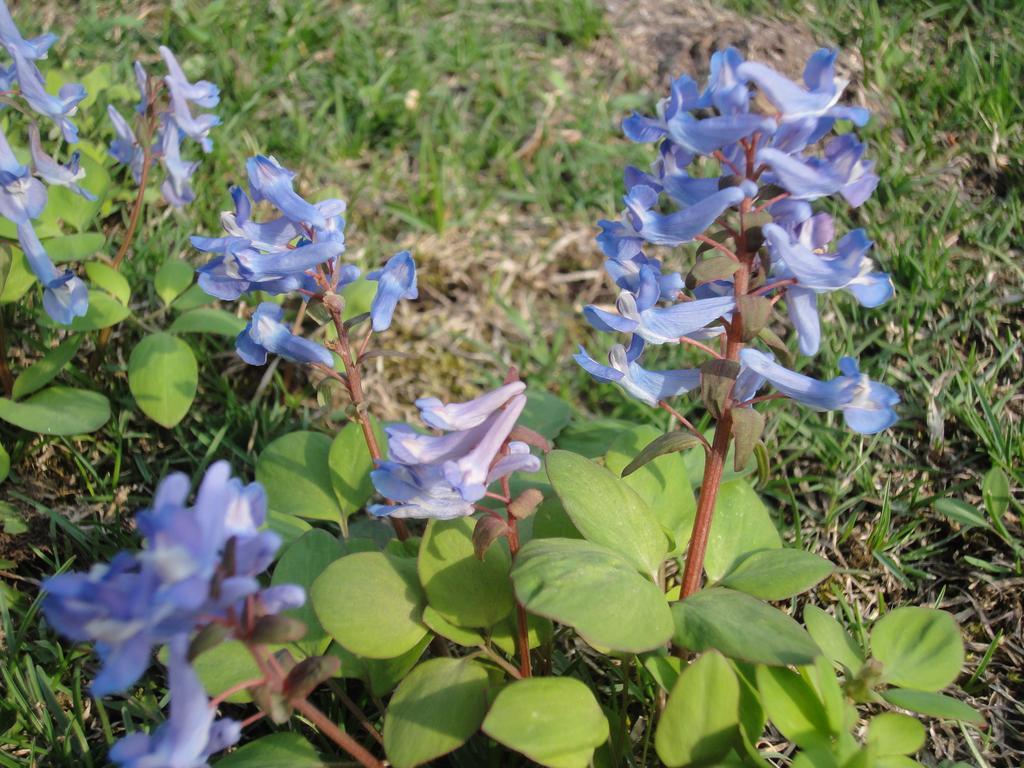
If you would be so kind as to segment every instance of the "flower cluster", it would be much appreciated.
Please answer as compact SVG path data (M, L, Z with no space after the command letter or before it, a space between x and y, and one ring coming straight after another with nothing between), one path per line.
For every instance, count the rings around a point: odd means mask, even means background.
M369 511L376 516L447 519L473 515L476 503L484 498L490 485L517 472L534 472L540 469L540 460L531 454L528 443L514 439L516 424L526 404L525 385L515 380L466 403L445 404L435 398L423 398L416 401L423 421L444 434L438 435L423 434L402 423L386 427L390 460L381 462L371 475L375 489L389 500L388 505L370 505Z
M700 369L653 371L641 367L640 359L647 345L690 344L739 364L731 399L738 404L749 402L766 379L784 395L821 410L841 409L850 428L862 433L875 433L895 423L896 392L860 374L854 361L844 357L839 378L821 382L785 369L771 355L741 347L761 335L777 303L783 298L804 355L816 354L821 341L818 294L846 291L865 307L876 307L890 298L894 290L889 275L876 271L869 255L873 244L859 228L833 242L836 228L831 215L813 212L811 201L838 194L856 208L868 198L879 182L864 154L865 146L851 132L833 136L815 150L841 119L862 127L870 117L864 108L837 105L847 82L835 77L836 52L820 49L808 60L801 85L793 82L764 65L746 61L732 48L713 55L709 80L703 91L690 77L679 77L653 117L634 114L623 122L625 135L635 142L660 142L658 157L647 172L630 166L625 173L625 208L618 221L601 221L598 240L608 273L621 291L613 309L586 306L585 319L601 332L630 335L629 342L612 346L607 366L592 359L582 347L575 360L597 380L617 383L629 394L650 405L702 386ZM644 253L646 245L674 247L700 241L699 261L685 278ZM751 107L762 102L772 105L769 114L756 113ZM662 201L669 200L677 209L663 213ZM707 344L720 344L720 354Z
M154 647L168 643L171 704L171 719L153 735L130 735L116 746L111 757L124 766L166 765L148 756L175 755L174 765L205 765L205 756L236 741L239 731L238 724L213 719L214 712L186 659L190 636L196 629L217 621L231 626L242 616L250 626L256 619L301 606L306 598L301 587L285 584L262 589L257 577L270 565L281 543L276 533L261 529L267 512L263 488L256 483L246 485L232 476L227 462L217 462L207 471L191 508L186 504L190 482L184 474L170 475L159 484L152 506L135 517L146 544L140 552L121 552L108 564L96 564L90 571L59 574L45 581L43 611L50 625L72 640L93 642L103 666L90 688L97 697L126 690L147 670Z
M84 176L78 151L72 152L66 164L60 163L44 151L38 126L33 121L28 128L31 163L26 164L18 160L4 133L0 128L0 214L16 226L19 243L30 268L44 289L43 300L44 309L57 323L68 324L76 317L84 315L88 307L88 294L84 283L69 269L60 270L52 263L31 222L41 215L47 202L46 184L66 187L88 199L95 200L94 196L78 184ZM20 100L10 102L25 114L36 113L53 121L59 128L65 140L70 143L78 141L78 131L69 118L76 112L78 103L87 95L84 87L78 84L65 84L55 96L46 91L44 78L35 62L44 58L57 37L48 33L28 41L21 35L4 0L0 0L0 43L14 60L8 67L0 67L0 89L7 96Z
M213 144L209 136L211 129L220 124L220 119L212 113L193 114L192 106L210 110L219 103L219 88L206 80L189 82L174 54L164 45L159 50L169 73L162 80L169 98L164 108L159 107L159 81L152 80L138 60L134 65L135 76L141 99L137 106L140 139L129 123L113 105L108 105L108 115L114 127L116 136L109 149L111 155L120 163L128 167L136 183L141 183L146 165L158 161L166 172L160 191L168 204L180 208L195 199L190 180L201 163L182 159L181 142L185 137L197 142L205 153L212 151Z
M235 210L222 213L221 221L226 235L221 237L192 236L191 241L196 249L216 256L199 269L199 285L210 295L225 300L236 300L244 294L256 291L271 295L298 293L305 299L337 300L336 293L359 278L359 267L339 261L345 249L345 203L337 198L310 203L294 190L294 172L282 167L274 157L254 156L247 161L249 194L237 186L230 188ZM282 307L270 302L261 303L236 342L238 353L247 362L256 365L265 363L269 352L295 362L332 367L333 357L323 346L296 336L282 321ZM389 329L398 301L417 298L415 262L405 250L390 258L382 268L366 275L379 283L370 311L373 332ZM268 202L280 214L266 221L253 220L253 203Z

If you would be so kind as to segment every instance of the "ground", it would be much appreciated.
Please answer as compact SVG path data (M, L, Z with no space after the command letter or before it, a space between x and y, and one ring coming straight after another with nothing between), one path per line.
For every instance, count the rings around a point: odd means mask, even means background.
M574 370L569 354L591 336L578 315L583 304L612 297L593 238L596 219L616 214L624 165L645 162L645 149L622 140L618 125L631 108L650 108L675 74L705 75L709 53L729 43L796 76L809 52L822 45L838 45L849 98L875 112L866 134L883 181L873 201L845 217L876 240L877 260L895 279L897 297L880 310L863 310L842 297L826 305L826 345L812 370L827 374L844 353L902 392L901 422L887 434L865 439L842 431L833 419L783 406L771 408L772 476L761 490L771 498L786 536L835 560L843 569L815 595L857 624L896 602L931 604L953 610L965 631L970 659L961 685L990 723L986 730L933 728L931 763L956 758L978 766L1015 766L1024 761L1021 486L1024 431L1021 420L1022 206L1024 199L1024 23L1014 2L713 2L596 0L291 2L139 3L86 0L69 12L64 2L12 3L22 27L60 31L54 57L68 70L82 70L106 60L128 81L131 58L154 62L159 40L175 48L193 72L223 85L225 97L215 153L204 160L197 200L183 215L153 207L128 269L143 298L151 273L168 255L199 261L186 236L216 232L228 182L241 179L246 155L266 151L298 171L303 192L349 200L349 256L365 266L407 247L420 263L421 300L402 309L388 343L405 356L378 359L368 382L374 409L384 418L406 417L416 396L468 395L501 379L507 364L517 364L530 381L577 402L581 411L666 423ZM98 761L109 718L140 717L157 708L158 684L146 704L118 703L110 713L84 699L77 736L64 742L65 704L79 697L89 658L38 633L34 579L69 563L82 568L131 538L124 522L171 468L194 473L216 454L249 475L258 449L279 435L308 424L324 429L335 406L286 365L267 376L238 362L227 344L203 342L200 393L192 415L170 432L134 412L124 384L125 353L115 353L100 373L123 392L110 425L90 441L44 440L0 426L0 440L13 456L13 473L0 492L24 514L29 531L8 524L0 536L5 593L2 729L18 717L28 723L0 765L33 766L33 750L48 750L53 765ZM16 337L29 314L8 306L12 366L39 355ZM986 503L981 481L995 467L1010 479L1010 506ZM943 500L959 500L981 510L980 524L970 525ZM117 209L103 222L113 244L119 241L124 217ZM111 347L124 350L140 329L126 323ZM106 136L102 118L82 115L85 127Z

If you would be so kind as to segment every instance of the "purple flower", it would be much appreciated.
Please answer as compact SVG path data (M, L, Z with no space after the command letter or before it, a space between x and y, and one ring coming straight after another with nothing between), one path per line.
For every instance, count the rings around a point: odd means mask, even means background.
M295 224L308 224L315 227L328 227L328 221L324 214L315 206L305 200L294 191L293 186L294 172L282 167L275 158L258 155L247 160L247 168L251 194L254 202L268 200Z
M187 660L188 643L186 636L179 636L169 643L168 682L170 697L170 714L167 720L150 734L137 731L128 735L115 744L110 753L110 759L122 768L207 768L210 756L236 743L241 735L241 723L228 719L215 720L216 710L210 704L202 684Z
M772 178L796 199L812 200L838 193L842 195L852 207L858 207L865 202L877 186L880 178L872 172L873 162L863 159L865 145L857 141L853 134L845 134L834 138L826 145L823 158L800 158L770 147L759 150L758 159L769 165L772 171Z
M419 434L404 424L387 428L389 452L393 460L381 462L371 475L375 488L393 503L385 505L370 505L371 514L383 516L449 519L473 514L475 502L483 498L489 485L515 472L533 472L540 468L539 458L531 455L526 444L508 439L526 404L523 384L513 382L466 403L443 405L433 397L417 400L427 422L449 431L439 436Z
M164 79L170 91L176 94L200 107L209 109L215 107L219 102L219 88L213 83L203 80L192 83L188 81L173 52L165 46L160 46L159 51L168 69L168 74ZM140 84L140 91L142 91L141 81L137 72L136 76Z
M409 251L401 251L390 258L382 269L367 273L367 280L378 281L378 287L371 304L370 312L373 330L378 333L387 330L390 326L398 302L403 299L414 300L418 298L415 263Z
M65 140L72 144L78 141L77 129L68 118L75 114L78 103L86 97L85 88L79 84L67 84L61 87L56 96L47 93L42 75L33 62L26 58L16 47L10 49L14 62L15 69L22 96L31 108L38 113L54 120L61 129Z
M679 343L680 337L721 333L720 329L704 329L711 323L735 309L735 300L731 295L676 303L668 307L657 307L661 292L661 287L657 274L647 266L640 269L640 285L637 293L622 292L616 303L617 314L589 305L584 308L584 316L593 327L602 332L615 332L636 334L650 344Z
M144 156L143 151L131 127L113 105L108 105L107 109L108 115L115 129L115 137L109 148L109 153L118 163L128 166L136 183L140 183Z
M61 271L54 266L38 237L30 221L26 220L17 223L18 238L31 270L43 287L43 306L48 315L56 322L63 325L69 325L75 317L84 316L88 310L89 296L84 282L68 269Z
M333 367L333 357L327 349L320 345L293 334L288 326L281 322L283 307L270 302L263 302L257 308L250 318L249 322L236 339L236 348L240 357L251 365L262 365L266 363L268 354L276 354L295 363L318 364Z
M145 113L149 100L149 80L148 75L140 62L136 60L133 65L133 71L138 91L140 96L140 100L135 109L136 113L141 114Z
M159 159L167 174L160 188L165 199L171 206L179 208L194 200L195 196L191 186L191 177L200 165L200 161L183 161L180 154L180 133L174 122L165 118L159 137Z
M874 434L891 426L899 419L893 407L900 402L900 397L891 387L869 379L867 375L859 372L856 361L849 357L842 357L839 363L841 375L828 381L821 381L789 370L775 362L770 355L750 348L740 351L741 365L764 378L783 394L816 410L842 410L847 426L854 431L865 434Z
M45 58L49 49L59 37L51 32L29 40L24 40L11 15L5 0L0 0L0 42L12 55L16 51L24 58L31 61Z
M656 407L659 401L674 397L700 386L700 370L688 369L661 371L648 371L635 362L643 348L642 344L631 344L629 350L621 345L614 345L608 355L610 366L602 365L591 358L582 345L574 358L580 366L598 381L618 384L626 393L647 404Z
M33 123L29 125L30 150L35 173L49 185L64 186L88 200L93 201L97 199L95 195L83 188L77 183L85 177L85 172L80 165L80 155L78 151L73 152L67 165L61 165L43 150L37 125Z

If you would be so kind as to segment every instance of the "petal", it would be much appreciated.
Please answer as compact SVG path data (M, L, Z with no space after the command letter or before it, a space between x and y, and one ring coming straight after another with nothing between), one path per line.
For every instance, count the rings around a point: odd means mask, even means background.
M735 299L729 296L678 303L670 307L650 309L642 313L640 323L636 332L646 341L653 344L678 343L679 338L696 332L735 309Z
M591 358L586 351L584 347L580 345L578 353L573 356L573 359L586 371L593 377L601 382L617 383L624 379L625 373L614 368L600 364Z
M812 356L816 354L820 346L820 321L817 306L817 294L812 290L796 286L789 286L786 291L786 299L789 316L798 333L800 350L803 355Z
M810 407L820 410L831 410L846 406L853 398L856 382L846 377L840 377L827 382L820 381L785 368L774 361L768 354L748 348L740 352L740 362L744 366L763 376L781 393Z
M420 417L433 428L444 430L463 430L476 426L504 405L513 397L525 392L526 386L522 381L515 381L507 384L464 403L444 404L436 398L423 398L416 400L415 404L420 410Z
M602 332L611 332L632 333L637 329L638 325L637 321L624 317L619 314L606 311L592 305L586 305L583 310L584 317L591 326Z
M873 308L882 305L894 295L894 287L890 277L887 273L871 272L864 275L860 275L848 284L845 289L855 296L861 305L869 308Z

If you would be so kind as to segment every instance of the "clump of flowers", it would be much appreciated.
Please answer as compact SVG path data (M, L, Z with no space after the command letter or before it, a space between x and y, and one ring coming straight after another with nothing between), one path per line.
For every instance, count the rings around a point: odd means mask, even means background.
M16 226L18 241L31 270L43 287L43 306L48 315L58 323L68 324L76 317L84 315L88 308L88 294L85 284L69 269L60 270L53 263L36 233L32 221L39 218L47 204L46 185L64 186L87 199L95 200L94 196L78 184L84 176L78 151L72 152L64 165L43 150L41 134L36 123L32 120L27 127L31 163L20 163L3 132L0 128L0 215ZM70 120L87 93L81 84L65 84L56 95L47 92L44 78L35 62L44 58L58 36L49 33L26 41L17 27L4 0L0 0L0 43L12 58L10 66L0 68L0 100L31 119L34 114L50 119L59 129L63 139L69 143L78 142L78 130Z

